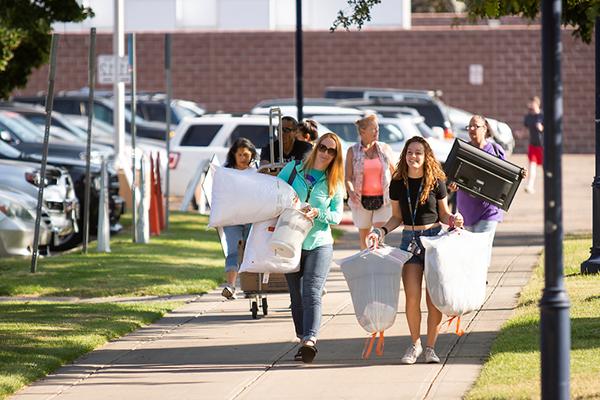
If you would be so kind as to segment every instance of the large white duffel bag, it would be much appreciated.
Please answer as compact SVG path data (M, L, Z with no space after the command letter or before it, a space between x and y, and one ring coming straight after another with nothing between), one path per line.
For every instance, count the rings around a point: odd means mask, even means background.
M297 195L294 189L284 181L274 176L258 173L254 170L237 170L232 168L218 167L215 172L213 180L211 210L209 220L209 227L219 227L233 225L238 225L263 221L279 216L287 208L292 208L297 201Z
M336 261L340 266L349 287L356 317L362 328L372 335L365 345L363 352L363 358L368 358L370 354L376 334L380 334L377 350L378 355L383 354L383 331L392 326L396 318L402 271L403 265L413 254L396 248L384 246L376 249L366 250L341 260Z
M266 221L257 222L252 225L246 244L243 260L239 272L266 273L290 273L299 271L301 251L296 252L292 257L285 257L281 254L273 250L270 244L278 218L274 218Z
M480 308L485 300L487 272L491 261L491 254L492 242L490 233L473 233L462 229L458 229L435 237L420 237L425 249L425 276L427 288L433 304L443 313L449 316L460 316Z

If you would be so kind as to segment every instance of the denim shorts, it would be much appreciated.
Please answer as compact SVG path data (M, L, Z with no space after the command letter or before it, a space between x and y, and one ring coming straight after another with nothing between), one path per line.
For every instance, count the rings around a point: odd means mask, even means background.
M424 247L421 242L420 237L423 236L436 236L441 230L441 226L437 226L424 230L417 230L413 231L409 229L405 228L402 233L402 237L400 247L401 250L409 251L408 249L411 242L413 238L413 233L417 240L417 244L421 249L421 253L418 255L414 255L405 263L420 264L424 267L424 261L425 251Z

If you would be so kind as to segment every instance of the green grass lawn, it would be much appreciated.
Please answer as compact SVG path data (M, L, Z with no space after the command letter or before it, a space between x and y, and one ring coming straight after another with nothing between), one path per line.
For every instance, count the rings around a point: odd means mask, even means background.
M105 303L87 304L36 302L9 302L0 304L0 399L4 399L22 387L46 375L65 363L70 362L110 340L121 336L155 320L181 303L170 302L118 303Z
M111 253L95 253L96 242L91 242L89 255L82 255L79 251L52 257L39 259L38 270L34 275L30 273L30 258L10 258L0 260L0 296L64 296L87 297L197 294L211 290L224 280L223 263L223 255L215 229L206 230L207 217L197 214L172 212L170 220L170 229L159 236L151 238L149 244L132 244L131 234L126 231L111 237Z
M523 291L515 315L504 325L491 350L491 355L475 385L465 398L469 399L523 399L540 398L540 353L539 348L540 332L539 302L544 284L543 259L535 271L531 281ZM564 242L565 283L571 304L570 312L571 322L571 378L570 383L571 397L575 399L600 399L600 329L600 276L580 276L580 264L589 257L589 248L591 244L591 237L567 238Z

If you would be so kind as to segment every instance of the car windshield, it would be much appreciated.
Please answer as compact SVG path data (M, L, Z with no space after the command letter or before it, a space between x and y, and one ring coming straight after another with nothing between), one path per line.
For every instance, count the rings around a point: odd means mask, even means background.
M2 112L0 115L0 125L4 125L5 128L12 134L16 136L20 141L25 142L42 142L44 133L38 128L33 129L27 128L20 123L19 122L19 118L23 118L19 114L12 112Z
M21 152L8 144L1 140L0 141L0 153L1 155L10 159L15 159L20 157L21 156Z
M358 134L356 126L353 122L330 122L332 123L323 122L324 125L330 130L338 135L343 140L347 142L357 142L358 138ZM394 143L403 141L405 136L400 128L396 125L392 123L379 123L379 140L386 143Z

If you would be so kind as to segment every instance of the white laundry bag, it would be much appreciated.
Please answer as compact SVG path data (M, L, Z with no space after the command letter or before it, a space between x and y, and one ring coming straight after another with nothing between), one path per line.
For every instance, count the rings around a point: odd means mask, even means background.
M209 220L209 227L215 227L244 224L264 221L279 216L287 208L291 208L297 201L297 195L294 189L284 181L274 176L258 173L254 169L238 170L233 168L217 167L213 179L211 210Z
M403 265L413 254L396 248L384 246L376 249L368 249L347 258L336 261L340 266L349 287L356 317L359 323L372 336L367 339L363 353L363 358L369 358L377 332L380 336L376 353L379 355L383 354L383 331L392 326L395 320L397 311Z
M473 233L462 229L458 229L438 236L420 238L425 250L425 276L427 288L432 302L442 313L452 317L457 317L478 309L482 306L485 300L487 272L491 261L492 237L488 232L480 233Z
M270 245L271 240L278 218L274 218L269 220L255 223L252 226L246 244L242 263L239 272L264 273L266 276L264 283L268 282L268 274L273 273L290 273L299 271L301 251L299 251L291 257L285 257L272 249Z

